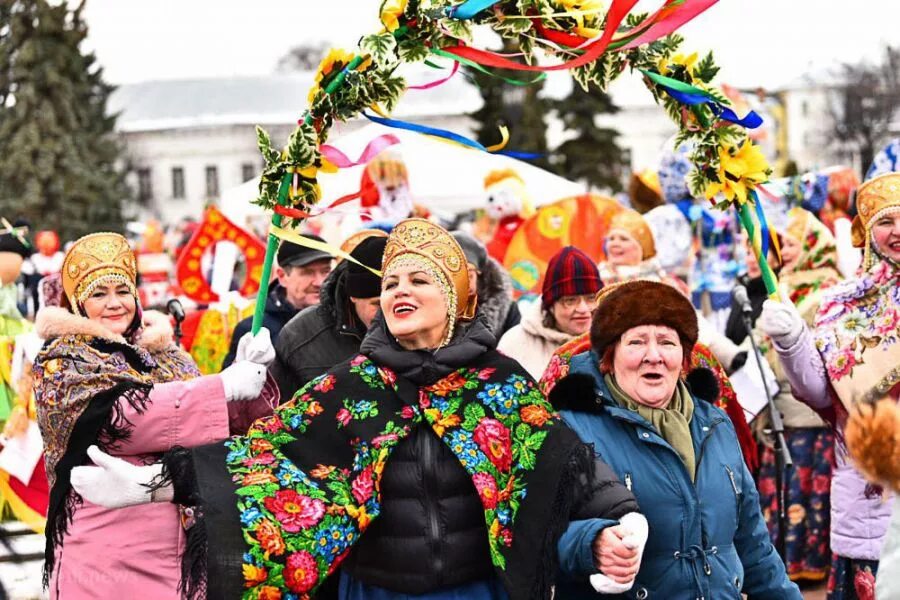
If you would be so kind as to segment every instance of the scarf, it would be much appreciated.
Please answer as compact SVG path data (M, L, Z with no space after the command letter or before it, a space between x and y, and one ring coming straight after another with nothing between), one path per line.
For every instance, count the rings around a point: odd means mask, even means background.
M695 408L691 396L683 382L679 381L671 400L665 408L656 408L647 406L634 400L619 387L613 375L606 374L604 380L614 400L621 406L637 413L649 422L659 433L677 452L688 471L693 482L696 471L696 460L690 428L690 422Z
M888 259L875 255L878 260L872 266L855 277L837 284L825 291L815 319L814 335L816 346L822 357L830 382L843 407L849 410L853 404L864 401L874 401L883 397L900 381L900 286L900 267Z
M92 335L84 332L103 333L103 329L87 319L73 315L62 309L52 308L43 310L66 315L64 326L73 326L72 332L49 340L36 359L33 370L35 397L41 434L44 442L46 474L51 489L47 517L44 577L46 585L53 570L56 546L61 546L75 510L83 501L72 489L70 481L71 468L88 463L87 448L94 443L109 453L130 436L132 424L122 415L121 401L140 413L149 407L149 393L154 384L189 379L200 374L187 354L172 345L152 353L145 348L128 343L114 334ZM41 326L39 321L38 332L46 335Z
M577 479L591 468L592 454L570 429L562 425L536 386L516 362L493 351L485 351L445 375L419 386L363 353L310 382L271 417L258 421L246 436L191 451L202 504L207 549L206 591L209 598L276 597L290 593L308 599L332 575L380 510L380 478L394 448L418 425L426 422L451 450L470 476L484 508L485 532L493 565L511 599L549 598L556 567L556 541L566 526ZM432 353L439 362L456 344ZM465 338L478 337L480 322ZM422 354L411 352L413 367Z

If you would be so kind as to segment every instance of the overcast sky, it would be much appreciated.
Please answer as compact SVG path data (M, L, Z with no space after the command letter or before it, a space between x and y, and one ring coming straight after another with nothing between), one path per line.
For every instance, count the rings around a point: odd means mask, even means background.
M377 10L381 0L87 0L86 16L90 28L88 47L94 49L110 83L272 73L279 57L295 44L320 42L352 48L360 36L378 29ZM687 51L713 49L722 68L720 80L733 85L779 87L805 74L823 72L840 62L876 57L881 45L888 42L900 43L900 2L896 0L722 0L683 29ZM652 11L663 0L641 0L637 9Z

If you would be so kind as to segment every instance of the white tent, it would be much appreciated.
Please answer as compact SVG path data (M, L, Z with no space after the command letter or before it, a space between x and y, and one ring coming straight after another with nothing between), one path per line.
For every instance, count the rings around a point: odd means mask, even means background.
M493 169L513 168L522 177L535 204L539 205L585 192L582 186L529 164L509 157L468 149L417 133L394 129L373 123L328 142L353 159L357 158L371 140L387 132L396 135L402 142L389 149L401 155L408 168L411 192L415 201L438 213L453 214L484 206L485 198L482 178ZM262 215L261 209L249 203L257 196L257 180L252 180L222 193L220 209L236 223L243 224ZM324 174L320 176L324 206L336 199L359 190L363 166L341 169L337 174Z

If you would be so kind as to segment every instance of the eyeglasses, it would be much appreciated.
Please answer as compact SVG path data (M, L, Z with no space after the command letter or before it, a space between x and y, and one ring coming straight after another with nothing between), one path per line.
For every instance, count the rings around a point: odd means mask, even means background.
M578 306L583 302L590 308L592 308L594 304L595 298L595 294L584 294L580 295L576 295L564 296L558 300L562 307L568 309L572 309Z

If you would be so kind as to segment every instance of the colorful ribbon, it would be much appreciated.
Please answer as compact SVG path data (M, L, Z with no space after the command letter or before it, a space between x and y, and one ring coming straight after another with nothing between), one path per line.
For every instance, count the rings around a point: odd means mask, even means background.
M449 131L417 124L395 119L378 117L362 112L363 116L371 121L385 126L414 132L435 137L455 143L459 145L493 154L498 154L524 160L540 158L542 154L502 150L508 140L508 132L505 128L501 128L502 142L493 146L487 147L476 141L462 135Z
M470 20L483 11L498 3L500 0L466 0L460 4L447 8L445 14L450 18L461 20Z
M459 71L459 62L454 59L451 73L445 77L429 83L411 86L407 86L407 89L412 90L425 90L434 88L447 82Z
M340 169L353 167L368 163L377 155L386 149L401 142L394 134L384 134L375 138L368 143L358 159L354 161L349 158L341 151L333 146L324 144L320 146L320 152L328 161Z
M540 72L566 70L592 63L600 57L606 50L620 24L634 6L638 0L613 0L606 17L606 27L598 40L585 47L585 52L581 56L557 65L545 66L524 64L510 60L496 53L461 45L444 48L444 50L456 56L476 62L484 66L514 70Z
M327 253L335 257L339 257L361 266L380 278L383 273L358 261L348 253L333 245L303 236L293 231L272 225L269 232L272 235L280 239L305 247Z
M647 70L640 71L654 83L659 86L670 96L682 104L690 106L708 105L718 119L730 122L749 129L754 129L760 126L763 122L762 118L753 111L748 112L742 119L732 109L722 104L708 92L697 87L663 75Z
M475 70L514 86L519 86L523 87L528 86L546 79L546 73L539 73L534 79L528 80L521 80L500 75L482 66L477 62L454 55L439 48L434 48L430 51L436 55L451 59L457 64L461 63L466 65Z

